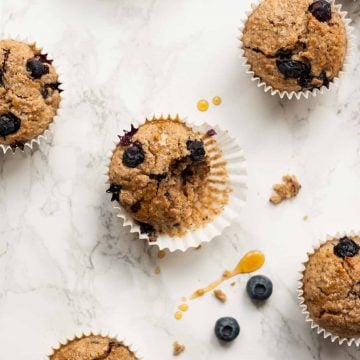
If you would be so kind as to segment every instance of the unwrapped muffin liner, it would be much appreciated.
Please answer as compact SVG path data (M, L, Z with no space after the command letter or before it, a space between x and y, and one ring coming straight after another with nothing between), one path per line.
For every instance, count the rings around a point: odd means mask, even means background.
M300 271L300 277L298 283L298 290L297 288L299 304L302 312L305 316L305 321L310 323L311 329L315 330L317 334L323 335L324 339L330 338L331 342L336 342L340 344L347 344L349 347L353 344L360 347L360 338L344 338L333 334L325 329L321 327L312 319L307 307L304 297L303 284L303 278L307 263L308 263L310 256L314 254L319 248L329 240L338 239L347 236L351 238L353 236L360 236L360 232L351 231L347 232L339 232L334 235L327 235L319 241L318 245L314 245L311 251L307 253L306 260L302 262L302 267Z
M27 153L27 152L31 153L40 147L42 143L49 141L55 125L55 123L61 115L61 114L66 97L65 87L63 81L63 75L57 63L57 61L52 58L51 53L49 53L42 47L37 47L37 43L31 39L21 37L17 35L15 36L7 34L1 34L1 39L5 40L9 39L26 43L30 45L33 44L40 50L42 54L48 54L49 59L53 60L52 66L55 68L58 75L59 81L61 84L60 89L62 90L60 103L56 113L52 121L44 132L35 138L28 141L24 143L24 147L18 147L13 148L9 145L0 144L1 151L4 155L9 152L15 153L18 152Z
M216 135L210 138L216 140L216 145L213 140L208 142L204 140L206 151L210 159L210 172L209 179L211 179L212 185L222 189L228 193L228 201L224 206L222 212L214 217L211 221L194 230L187 230L185 236L170 236L163 233L158 235L156 241L149 241L149 244L158 246L160 250L168 249L171 253L177 250L184 251L190 248L196 248L202 243L209 242L213 239L218 236L228 227L238 215L246 200L247 186L246 182L247 178L246 161L242 150L235 140L225 131L218 126L212 126L206 123L198 125L189 122L176 116L172 118L169 115L169 119L181 121L194 130L206 135L208 130L213 129L216 131ZM119 205L114 208L119 212L117 216L123 220L123 226L129 227L131 233L137 233L140 239L149 239L147 234L142 234L140 230L140 226L124 208ZM218 175L216 170L219 164L225 164L227 172L226 178L223 174ZM114 148L109 155L107 171L107 183L109 186L109 166L111 162L112 154L119 142L117 141ZM161 115L160 117L153 117L152 122L163 118ZM137 127L142 123L134 124Z
M303 97L307 99L311 96L316 96L322 94L326 91L330 91L333 86L337 85L342 74L348 71L354 52L355 47L355 38L353 34L353 29L350 25L351 21L347 16L347 12L342 10L342 4L335 4L335 0L331 0L329 1L341 15L345 28L347 36L347 48L343 66L342 69L336 77L329 83L329 87L324 86L310 90L309 89L297 92L295 91L280 91L267 84L251 70L251 66L248 62L245 53L242 40L244 28L248 18L256 8L260 5L263 0L257 0L256 2L251 4L251 10L246 12L246 18L241 19L240 32L240 49L241 55L240 57L243 64L246 69L246 73L251 76L251 80L255 82L259 88L263 88L264 92L273 95L277 95L282 99L287 97L290 101L293 97L299 100Z
M110 338L115 339L131 351L137 360L143 360L144 358L140 351L131 344L126 338L120 337L116 334L108 333L110 332L96 331L89 331L87 332L81 332L77 333L72 337L67 337L60 340L56 346L51 348L50 353L45 356L44 360L50 360L57 350L66 345L74 341L90 336L98 336Z

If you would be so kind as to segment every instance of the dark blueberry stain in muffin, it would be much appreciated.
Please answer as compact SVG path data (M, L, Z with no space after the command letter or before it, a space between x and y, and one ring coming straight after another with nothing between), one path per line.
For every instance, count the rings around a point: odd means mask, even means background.
M38 60L43 63L45 63L51 65L52 65L53 61L52 59L48 59L48 54L46 53L47 54L42 54L38 55Z
M138 222L139 226L140 226L140 230L141 234L145 234L152 235L156 232L155 231L154 227L150 224L145 223L141 222Z
M136 202L131 206L130 210L134 213L136 213L140 210L141 206L141 200L140 200Z
M7 112L0 115L0 136L6 138L6 136L16 133L20 128L21 124L21 120L11 112Z
M108 190L106 190L107 193L111 193L112 194L111 201L119 201L120 199L121 185L113 184L111 184Z
M145 155L141 145L139 142L137 142L127 148L126 149L123 154L123 158L122 161L124 165L130 168L134 168L141 164L145 159Z
M131 128L130 131L128 131L124 130L124 135L120 135L118 136L120 140L120 145L125 146L129 146L132 142L132 138L136 133L139 130L132 125L134 124L131 124Z
M16 141L11 144L10 145L11 148L13 152L18 148L23 151L25 146L23 142L17 141Z
M168 174L166 171L165 173L159 174L150 174L149 177L150 179L155 180L159 182L160 182L165 179L167 178Z
M358 244L349 238L348 237L344 237L340 239L338 244L334 247L334 254L339 257L343 258L348 257L352 257L356 256L359 252L360 248Z
M29 59L26 64L27 71L30 72L31 76L35 79L39 79L44 75L49 73L49 69L48 65L44 64L40 61L36 59Z
M300 77L310 73L310 69L311 70L309 65L303 62L295 60L287 59L278 59L276 62L279 71L284 75L286 79L289 78L299 79Z
M186 144L187 148L190 152L190 156L191 160L196 162L199 161L203 160L206 154L203 142L198 140L188 140Z
M48 90L57 91L60 93L64 91L60 88L61 84L60 82L54 82L56 83L45 84L43 88L41 90L42 97L45 99L48 98L51 92L51 91Z
M328 1L324 0L317 0L319 1L315 1L309 6L308 10L318 21L322 22L326 22L330 20L331 20L332 14L331 9L331 5Z

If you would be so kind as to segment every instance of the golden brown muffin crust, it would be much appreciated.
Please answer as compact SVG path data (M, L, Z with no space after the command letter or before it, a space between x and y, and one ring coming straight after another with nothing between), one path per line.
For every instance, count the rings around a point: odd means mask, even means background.
M321 22L314 17L308 9L313 0L264 0L253 12L249 17L245 25L242 39L246 58L251 67L252 71L268 85L281 91L299 91L303 89L295 78L287 78L279 71L275 61L279 59L278 51L283 49L292 50L292 59L304 62L311 65L311 73L314 78L308 83L308 88L319 87L326 84L322 77L326 74L326 81L330 81L339 74L343 66L347 45L346 31L340 13L332 6L332 18L327 22Z
M41 52L35 45L12 40L0 40L0 115L7 113L12 113L21 120L21 126L17 132L6 136L5 138L0 136L0 144L5 144L9 145L19 143L23 143L35 138L42 134L46 130L56 114L60 103L60 92L58 89L58 76L54 67L46 59L42 59L50 71L39 78L33 78L27 67L27 61L30 59L39 59Z
M352 257L341 258L334 254L334 247L339 243L339 239L335 239L326 242L310 257L305 270L303 280L303 287L305 303L307 307L311 317L318 325L336 335L347 338L360 336L360 255L358 254ZM353 241L360 245L360 237L350 237Z
M76 339L62 346L50 356L50 360L136 360L135 355L125 346L115 339L101 336L89 335L91 336L84 337L80 339Z

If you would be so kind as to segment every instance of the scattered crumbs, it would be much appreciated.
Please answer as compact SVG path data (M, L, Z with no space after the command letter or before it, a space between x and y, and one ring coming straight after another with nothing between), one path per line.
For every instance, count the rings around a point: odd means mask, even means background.
M215 297L219 300L224 303L225 301L226 303L227 297L227 296L223 291L219 289L215 289L213 293Z
M163 250L159 250L158 254L158 258L162 259L163 258L166 256L166 252Z
M299 192L301 188L301 186L296 177L297 176L291 175L285 175L282 179L283 183L279 184L275 184L273 187L275 194L273 194L269 200L270 202L274 204L278 204L284 200L289 199L296 196Z
M220 96L217 96L213 97L212 101L213 105L218 106L219 104L220 106L222 102L222 98Z
M307 216L309 215L305 215L303 218L304 221L307 221L309 217Z
M200 250L202 247L202 245L200 245L196 247L195 250Z
M174 356L178 356L179 355L185 351L185 345L182 344L177 341L176 340L173 344L173 354Z
M156 274L160 274L161 270L159 266L158 266L154 269L154 273Z
M236 284L235 280L234 282L230 283L230 286L235 286Z

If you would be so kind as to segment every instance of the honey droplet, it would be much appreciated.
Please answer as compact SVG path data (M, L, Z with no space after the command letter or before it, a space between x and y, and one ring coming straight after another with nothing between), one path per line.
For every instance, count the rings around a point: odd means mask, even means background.
M209 106L209 104L207 100L203 99L201 100L199 100L197 104L197 107L199 111L204 112L208 110Z
M181 310L182 312L186 312L188 309L189 308L187 304L184 303L180 305L179 304L178 309Z
M213 105L217 106L221 104L222 102L222 98L219 96L215 96L212 100Z
M256 250L248 253L241 259L235 270L235 273L247 273L255 271L261 267L264 263L265 261L265 257L263 253L260 251Z
M182 319L183 315L181 311L177 311L174 316L176 320L178 320Z
M160 250L158 253L158 258L162 259L163 258L166 256L166 252L164 250Z

